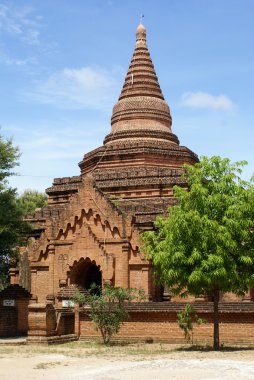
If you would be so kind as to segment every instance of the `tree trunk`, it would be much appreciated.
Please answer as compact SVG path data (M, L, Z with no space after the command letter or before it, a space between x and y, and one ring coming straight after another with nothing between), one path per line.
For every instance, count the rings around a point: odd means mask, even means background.
M214 342L213 346L214 350L218 351L220 347L219 342L219 307L218 309L219 303L219 297L220 295L219 290L220 289L216 288L214 290Z

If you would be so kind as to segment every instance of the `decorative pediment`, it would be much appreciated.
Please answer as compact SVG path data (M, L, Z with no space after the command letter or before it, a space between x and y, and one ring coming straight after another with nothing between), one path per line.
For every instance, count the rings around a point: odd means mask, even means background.
M53 245L69 244L75 247L85 245L84 238L93 240L102 255L107 254L107 247L111 244L122 244L122 242L130 239L133 232L132 221L132 217L122 213L107 197L94 187L91 178L87 177L83 181L83 185L78 192L72 196L69 204L56 216L51 215L48 219L48 224L46 229L41 235L39 239L31 239L29 247L29 252L31 261L39 261L42 257L46 258L49 250L49 246ZM52 235L53 224L58 226L57 230Z

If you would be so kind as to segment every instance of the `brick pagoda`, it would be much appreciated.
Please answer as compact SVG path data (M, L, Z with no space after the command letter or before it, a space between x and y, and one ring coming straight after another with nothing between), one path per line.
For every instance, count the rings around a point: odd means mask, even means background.
M174 185L186 186L182 178L184 164L194 164L198 160L196 155L186 147L180 146L177 136L171 130L172 121L169 107L164 99L146 43L146 29L141 23L136 30L136 45L120 96L113 109L111 121L111 131L105 138L102 146L86 154L79 164L81 171L80 176L55 179L52 187L46 190L49 197L47 206L37 212L30 221L35 225L34 237L30 238L30 245L22 250L28 252L31 275L31 293L41 303L49 299L56 301L57 294L65 288L75 285L87 288L93 281L99 284L108 283L123 287L136 287L144 289L148 299L153 300L159 297L152 280L152 271L151 264L140 251L140 232L152 228L155 217L160 214L165 214L169 206L175 203L172 190ZM18 276L17 272L12 276Z
M166 214L168 207L176 203L173 194L173 185L187 186L182 177L184 164L195 164L199 158L189 149L179 145L178 137L171 132L172 121L169 107L163 96L153 64L146 43L146 30L141 23L136 31L136 45L120 96L113 109L110 132L105 138L102 146L84 155L83 159L79 164L81 172L79 176L54 179L53 186L46 190L49 197L47 205L27 219L34 225L33 235L29 239L29 246L21 248L21 258L19 266L10 271L12 284L19 284L31 292L31 298L28 310L28 333L30 342L45 342L50 343L74 339L77 337L90 338L97 335L83 309L69 309L67 302L75 290L85 291L94 282L99 285L110 284L126 288L130 287L143 289L146 295L147 302L129 305L132 320L125 323L119 334L120 338L163 340L177 342L183 340L176 321L176 313L183 309L183 304L176 299L166 302L155 302L168 299L162 289L156 287L153 281L152 265L145 257L141 249L140 233L145 230L152 229L156 216ZM253 328L254 304L250 302L244 303L229 295L220 306L222 317L221 340L227 342L250 342L254 339ZM196 338L205 343L212 340L212 302L198 302L196 298L196 311L207 320L207 324L198 331ZM250 301L250 295L246 295L245 301Z

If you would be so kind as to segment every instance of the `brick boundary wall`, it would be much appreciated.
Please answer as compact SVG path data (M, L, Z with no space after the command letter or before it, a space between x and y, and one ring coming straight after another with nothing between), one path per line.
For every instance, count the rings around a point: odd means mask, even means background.
M185 342L182 331L178 326L176 321L178 312L183 309L186 303L178 303L164 302L162 303L146 303L127 306L130 314L130 319L123 324L118 334L113 337L117 340L158 342L181 343ZM254 345L254 303L220 303L220 344L243 344ZM193 338L193 343L212 344L213 340L213 304L209 302L195 302L193 304L198 315L198 317L206 319L207 323L200 326L194 323ZM79 332L80 339L84 340L99 339L101 334L96 332L92 323L83 309L79 309L79 320L78 327L76 322L76 333Z

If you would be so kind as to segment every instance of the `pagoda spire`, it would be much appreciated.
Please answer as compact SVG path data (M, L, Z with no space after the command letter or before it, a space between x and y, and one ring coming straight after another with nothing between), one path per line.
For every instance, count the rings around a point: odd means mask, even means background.
M146 96L157 97L164 100L160 86L158 80L150 55L147 45L146 40L146 30L142 23L138 25L136 32L136 44L135 48L128 71L126 75L124 84L120 95L119 100L123 99L127 97L139 95L140 96Z
M147 45L146 36L146 29L141 22L136 29L136 42L135 49L125 79L119 98L113 109L111 120L112 131L104 140L105 144L118 140L126 140L147 138L169 140L173 143L179 143L177 137L171 133L171 127L172 121L169 107L163 96Z

